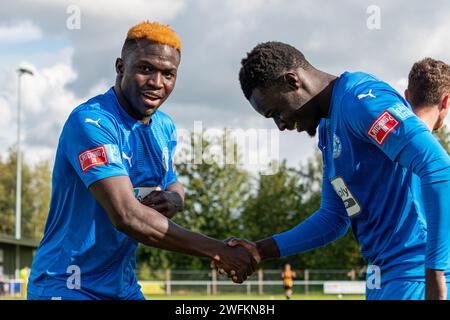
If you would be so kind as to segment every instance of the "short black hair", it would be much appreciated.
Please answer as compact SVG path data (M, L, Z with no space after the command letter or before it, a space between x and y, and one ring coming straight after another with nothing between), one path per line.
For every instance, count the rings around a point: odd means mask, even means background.
M126 39L123 45L121 52L121 58L124 60L126 60L129 55L134 51L135 51L138 45L137 42L137 40L133 39Z
M291 45L280 42L271 41L269 42L261 43L254 47L241 62L241 68L239 74L239 78L242 90L246 98L249 99L254 89L259 87L264 88L277 82L282 74L288 70L300 67L305 68L312 67L301 52Z

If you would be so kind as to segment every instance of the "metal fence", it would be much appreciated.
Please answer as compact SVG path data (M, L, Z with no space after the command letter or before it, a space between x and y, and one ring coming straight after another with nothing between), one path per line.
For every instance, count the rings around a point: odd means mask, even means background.
M233 294L262 295L281 294L284 292L283 283L281 276L282 270L266 270L260 269L242 284L235 284L225 275L220 275L214 270L185 271L179 270L175 270L153 271L151 277L139 281L142 287L142 290L145 295L216 295ZM354 270L297 270L293 288L294 292L298 294L363 294L365 286L365 273Z
M5 281L0 281L0 297L3 298L17 298L24 297L25 295L26 286L23 280L3 280Z
M145 296L160 295L187 295L205 295L209 296L222 295L271 295L282 294L284 291L282 277L282 270L266 270L260 269L251 276L242 284L235 284L225 275L221 275L214 270L154 270L144 279L138 280ZM296 270L293 289L296 294L312 295L317 294L363 294L365 286L365 273L352 270L306 270ZM22 280L12 280L0 281L0 297L4 299L26 297L27 284Z

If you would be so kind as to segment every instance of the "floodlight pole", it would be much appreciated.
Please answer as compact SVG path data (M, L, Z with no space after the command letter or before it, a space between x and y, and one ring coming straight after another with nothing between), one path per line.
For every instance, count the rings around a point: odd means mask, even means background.
M33 76L33 72L30 70L22 67L17 69L18 75L18 93L17 100L18 106L17 129L17 154L16 177L16 199L15 222L15 238L17 241L21 239L21 204L22 164L22 160L20 144L21 136L21 79L22 75L27 74ZM16 247L16 259L15 278L18 279L20 275L20 246L17 242Z

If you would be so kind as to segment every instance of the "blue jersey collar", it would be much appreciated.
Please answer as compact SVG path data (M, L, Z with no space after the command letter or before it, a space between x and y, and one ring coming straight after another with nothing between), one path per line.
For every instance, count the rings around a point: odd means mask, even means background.
M152 120L153 119L150 119L150 123L147 125L140 122L129 115L121 105L117 97L114 87L112 87L104 94L111 96L114 102L114 106L115 106L117 112L124 121L132 128L138 127L147 128L151 128Z

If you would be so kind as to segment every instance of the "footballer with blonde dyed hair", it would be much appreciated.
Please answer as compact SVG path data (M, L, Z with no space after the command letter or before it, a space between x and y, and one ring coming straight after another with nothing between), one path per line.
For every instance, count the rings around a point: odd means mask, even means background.
M59 140L53 172L51 203L43 238L35 255L29 280L28 299L144 299L135 275L135 251L139 242L145 245L211 259L230 275L235 282L243 282L255 269L257 261L244 248L231 248L221 241L187 230L169 220L184 207L184 190L177 178L173 157L177 143L175 126L171 118L159 109L174 89L181 56L181 43L175 31L168 27L155 22L142 22L129 30L121 52L121 58L117 58L115 66L117 74L114 86L105 93L92 98L74 109L65 123Z

